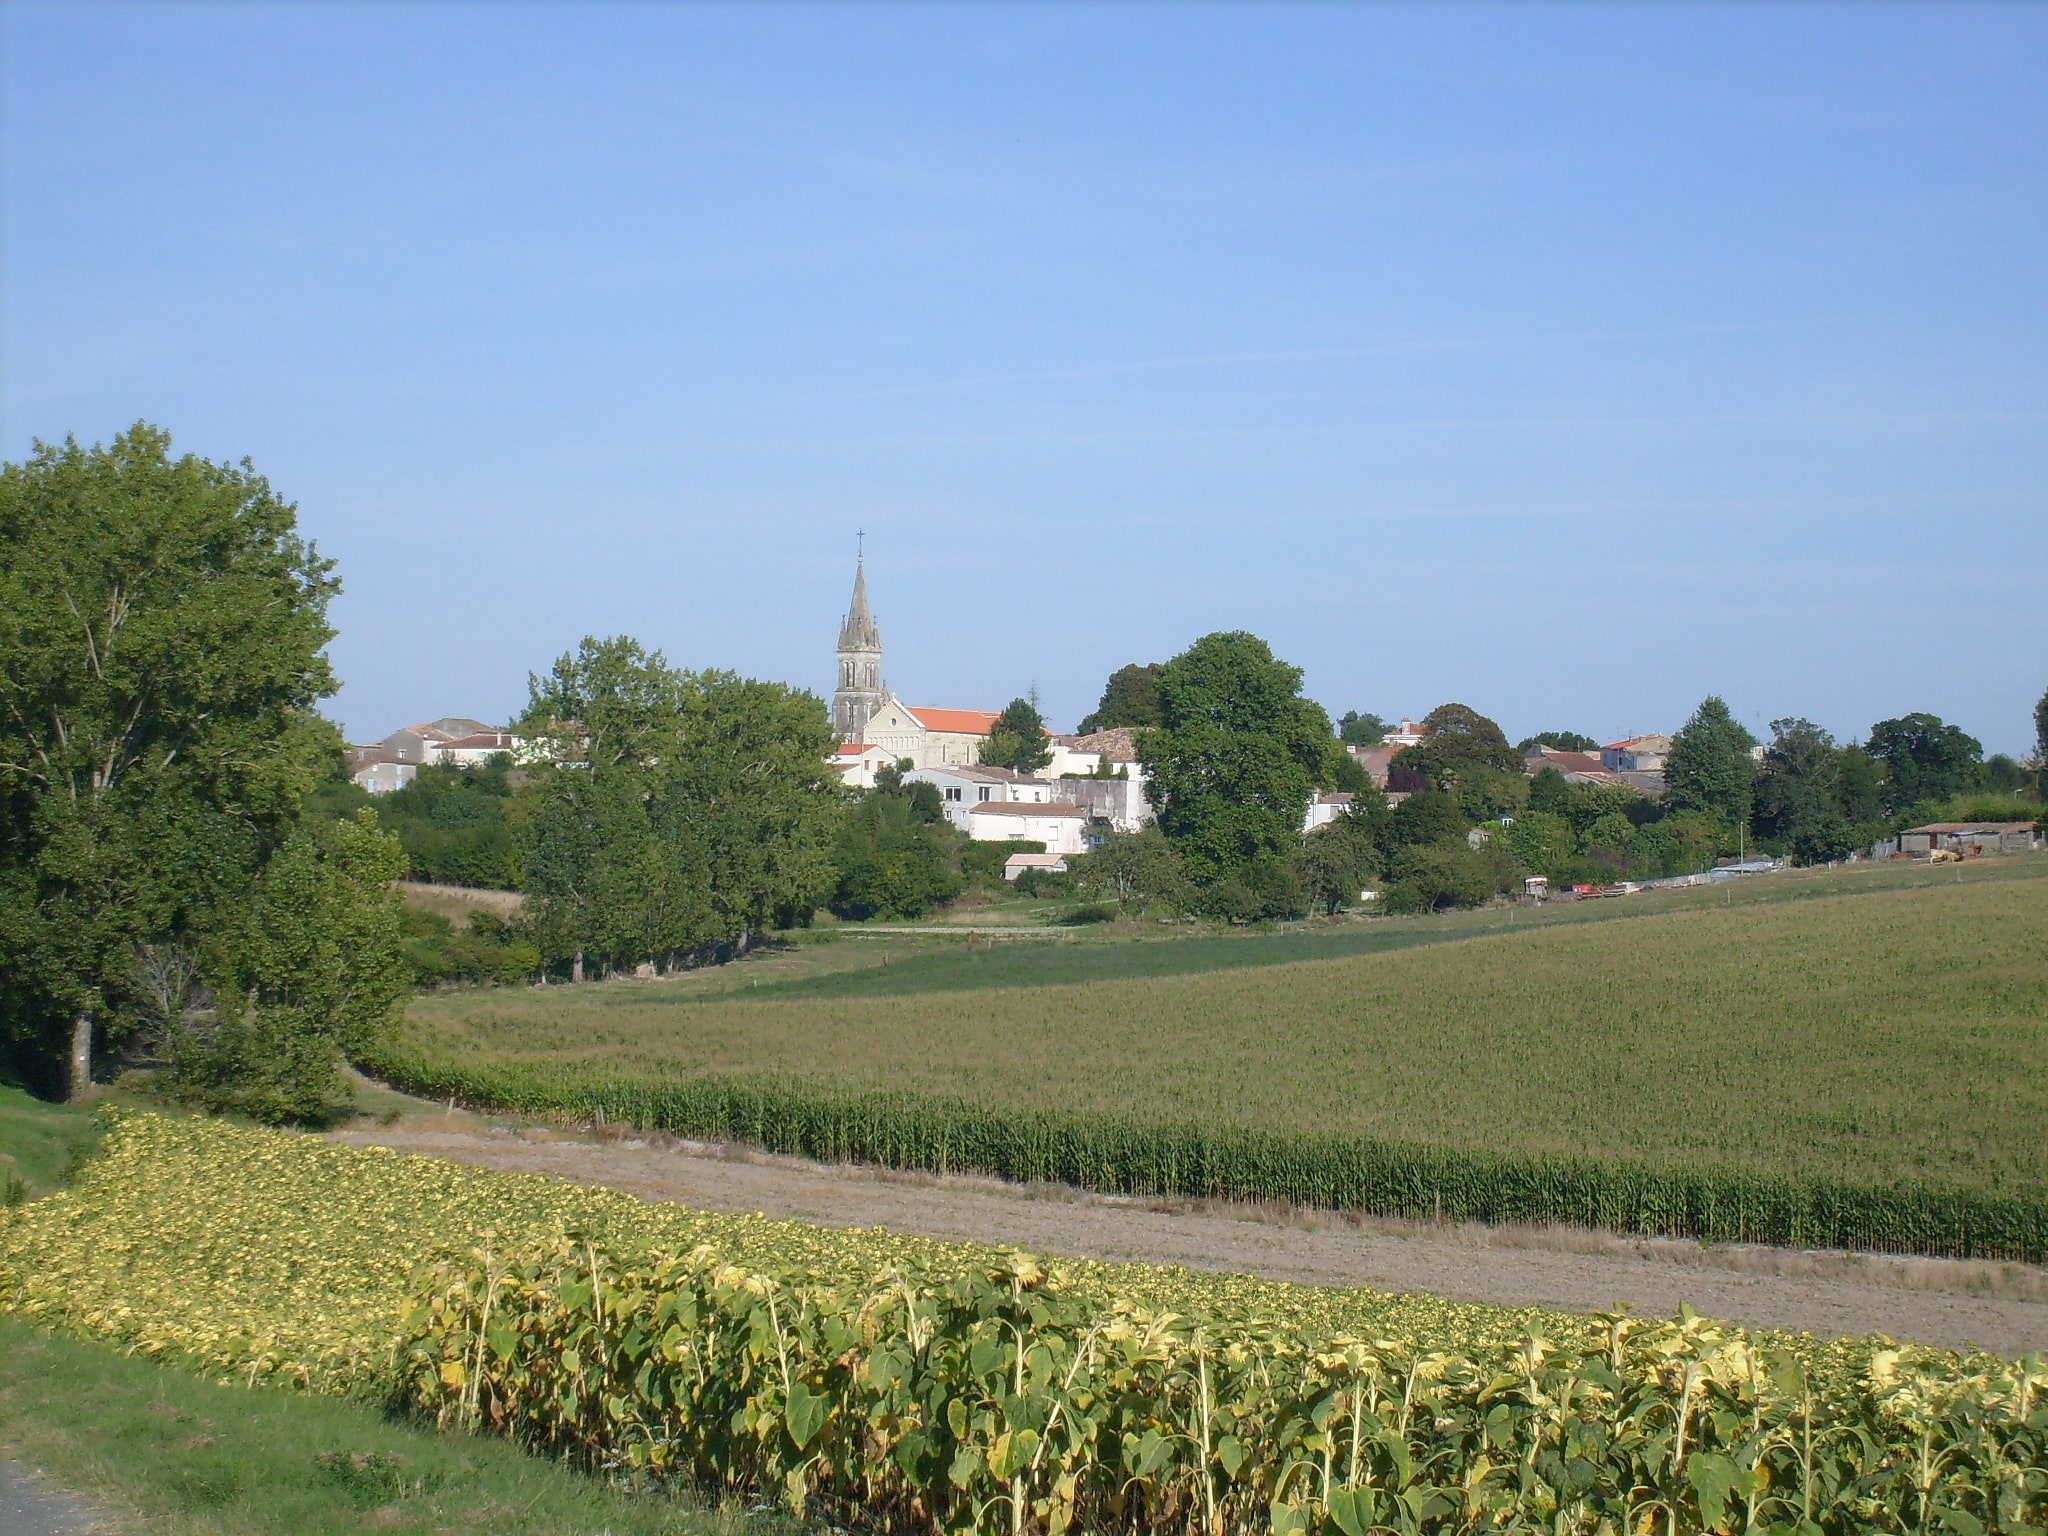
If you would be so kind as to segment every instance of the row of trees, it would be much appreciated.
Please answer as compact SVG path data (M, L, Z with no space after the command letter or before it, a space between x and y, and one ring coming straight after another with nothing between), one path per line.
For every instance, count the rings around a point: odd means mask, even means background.
M308 825L301 807L340 742L314 709L336 687L325 655L334 568L297 534L295 512L253 469L170 455L167 435L140 424L105 447L39 445L27 462L0 467L0 1070L45 1092L85 1090L101 1049L146 1044L184 1093L274 1119L311 1114L332 1095L338 1057L386 1028L409 986L390 881L404 866L398 847L369 818Z
M1864 742L1843 744L1803 718L1775 721L1769 747L1760 747L1718 697L1706 699L1673 740L1666 795L1655 800L1623 786L1567 782L1554 768L1525 776L1524 755L1538 745L1586 752L1598 744L1580 732L1545 731L1512 746L1496 723L1462 703L1442 704L1423 720L1424 740L1393 758L1388 784L1407 793L1392 810L1338 744L1378 742L1388 727L1376 714L1346 713L1333 732L1322 709L1299 695L1301 675L1249 634L1210 635L1172 662L1120 668L1085 727L1135 727L1159 817L1158 837L1118 840L1083 862L1075 883L1118 900L1237 918L1336 908L1379 886L1385 910L1477 904L1539 872L1560 885L1695 871L1745 847L1817 862L1839 858L1901 826L1965 808L1958 796L2039 794L2039 768L1984 754L1969 735L1927 713L1878 722ZM1315 789L1352 790L1349 813L1305 838L1298 830ZM2035 712L2041 759L2048 750L2048 694ZM2040 814L2009 802L1975 807L1989 814Z

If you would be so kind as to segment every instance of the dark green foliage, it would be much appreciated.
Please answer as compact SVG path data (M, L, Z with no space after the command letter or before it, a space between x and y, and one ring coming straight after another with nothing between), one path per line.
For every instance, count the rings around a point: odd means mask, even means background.
M1044 1181L1116 1194L1271 1201L1389 1216L1491 1224L1564 1223L1614 1231L1807 1248L1871 1249L2038 1263L2048 1259L2048 1201L2036 1194L1845 1180L1703 1166L1681 1168L1533 1153L1503 1154L1348 1137L1008 1108L883 1090L851 1094L793 1081L706 1077L677 1080L581 1077L538 1066L443 1064L392 1055L379 1062L379 1074L412 1092L528 1113L604 1114L613 1121L694 1138L745 1141L778 1153L936 1172L978 1172L1020 1182Z
M1034 703L1025 697L1012 700L999 715L981 752L981 761L987 765L1033 775L1051 760L1051 747L1044 722Z
M410 784L395 792L370 798L384 827L397 836L405 852L410 878L442 884L508 890L521 889L522 873L520 853L506 810L513 791L511 759L502 753L482 767L423 766Z
M1195 896L1176 849L1155 825L1148 825L1134 833L1113 832L1089 853L1069 860L1077 890L1113 901L1122 914L1145 912L1168 914L1190 909Z
M1903 817L1919 804L1943 802L1977 786L1982 747L1976 739L1929 713L1916 713L1874 724L1865 750L1884 767L1880 798L1884 814L1893 818Z
M1440 843L1402 847L1388 863L1390 882L1380 904L1390 912L1423 912L1485 905L1514 873L1512 862L1489 850L1475 850L1461 844Z
M1385 846L1396 848L1434 844L1449 841L1461 842L1471 824L1455 795L1433 788L1408 795L1390 814L1385 835Z
M1338 722L1338 736L1347 745L1368 746L1379 745L1392 726L1389 722L1370 712L1347 711Z
M1295 918L1306 914L1309 900L1298 877L1295 858L1263 851L1236 865L1219 879L1197 889L1194 900L1195 911L1227 922L1241 924L1276 918Z
M1350 811L1330 823L1307 834L1295 856L1293 872L1308 909L1330 915L1359 903L1361 892L1377 885L1385 867L1378 840L1387 822L1383 799L1373 790L1371 800L1355 801Z
M1571 786L1555 766L1546 764L1530 779L1527 807L1532 812L1544 812L1570 820L1572 812Z
M938 812L934 786L921 784L908 787L878 787L861 798L844 817L834 855L839 880L829 902L834 913L848 919L915 918L959 894L964 886L959 846L966 842ZM934 790L923 803L915 790Z
M1292 881L1285 866L1298 843L1307 805L1317 783L1328 782L1339 747L1320 706L1300 696L1301 670L1274 658L1266 643L1244 632L1209 634L1161 669L1158 681L1164 724L1141 737L1140 754L1152 777L1148 792L1165 835L1175 844L1190 877L1199 888L1232 881L1227 904L1235 914L1245 895L1271 894L1278 901Z
M722 672L683 673L626 637L590 640L558 660L548 678L532 677L524 730L542 743L549 765L540 771L520 833L533 940L550 966L568 963L572 977L590 963L606 967L665 963L745 943L775 923L805 919L835 880L831 852L845 798L823 758L833 739L822 703L812 695Z
M207 1107L240 1112L269 1123L320 1119L340 1096L338 1070L342 1057L366 1054L380 1044L395 1022L413 978L404 959L398 901L389 884L403 871L403 853L367 811L358 819L297 831L268 863L244 913L209 939L200 970L214 999L211 1010L179 1007L165 1023L163 1046L174 1091Z
M988 890L1001 891L1008 884L1004 876L1004 867L1011 854L1026 852L1039 853L1045 852L1045 843L1033 840L1005 841L978 841L962 838L955 844L964 880ZM937 816L923 816L920 812L920 820L936 821Z
M1773 721L1773 738L1756 780L1754 826L1760 840L1808 864L1829 862L1873 841L1884 829L1875 814L1877 778L1870 758L1859 746L1837 747L1828 731L1801 718Z
M67 1042L82 1019L88 1040L114 1044L143 1022L130 980L136 946L189 941L247 898L259 870L284 839L336 738L312 708L335 687L325 654L328 603L339 588L331 569L297 534L294 511L251 469L170 456L168 435L140 423L103 448L38 445L29 461L0 469L0 955L0 1044L10 1072L50 1092L66 1080Z
M1096 710L1080 722L1077 731L1082 735L1118 727L1147 728L1163 725L1164 716L1158 688L1161 664L1128 664L1111 675Z
M1520 774L1523 756L1509 745L1497 723L1462 704L1446 703L1431 711L1423 723L1427 733L1420 745L1403 750L1394 760L1396 766L1421 774L1425 782L1447 790L1477 771L1488 769Z
M1986 792L1997 795L2014 795L2029 792L2034 788L2036 775L2008 754L1998 753L1985 758L1980 775L1981 786Z
M538 948L513 924L491 912L475 911L462 926L442 914L408 906L402 910L403 952L417 985L482 984L514 985L541 973L543 962Z
M1667 800L1674 810L1712 816L1732 829L1746 825L1750 817L1756 766L1750 752L1757 744L1753 735L1736 720L1718 695L1706 698L1674 738L1666 766Z
M1543 731L1524 739L1516 744L1516 750L1525 755L1538 748L1547 747L1558 750L1591 753L1598 753L1601 744L1594 738L1574 731Z
M1370 773L1348 750L1332 755L1326 783L1317 787L1331 790L1356 794L1378 792Z

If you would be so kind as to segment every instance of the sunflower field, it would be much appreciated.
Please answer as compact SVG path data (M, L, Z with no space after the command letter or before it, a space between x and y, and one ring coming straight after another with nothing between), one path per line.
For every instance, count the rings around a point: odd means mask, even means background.
M0 1219L0 1304L58 1327L243 1377L386 1398L454 1425L491 1429L591 1468L773 1495L842 1526L909 1532L1199 1531L1432 1532L2015 1532L2048 1529L2048 1363L1743 1332L1685 1316L1670 1322L1515 1311L1126 1265L1040 1262L1017 1252L645 1204L621 1194L207 1122L121 1114L76 1186Z

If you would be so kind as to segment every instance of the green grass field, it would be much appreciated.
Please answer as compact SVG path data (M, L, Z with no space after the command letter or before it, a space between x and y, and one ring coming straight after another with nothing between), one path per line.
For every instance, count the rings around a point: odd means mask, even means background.
M1274 934L963 948L848 939L678 982L462 994L423 1000L376 1069L412 1091L512 1109L617 1118L691 1135L751 1139L785 1152L1072 1182L1114 1191L1273 1199L1483 1221L1558 1221L1722 1239L2048 1260L2048 861L2028 856L1950 872L1897 866L1769 877L1736 887L1460 918L1319 926Z
M529 1456L508 1441L442 1434L386 1418L367 1404L278 1390L224 1385L95 1343L54 1336L0 1313L0 1450L43 1471L60 1486L85 1495L121 1530L163 1536L324 1536L372 1530L397 1533L476 1532L502 1536L688 1536L798 1529L784 1521L723 1514L663 1496L629 1496L564 1466Z
M651 985L443 995L414 1006L405 1050L424 1059L620 1077L773 1074L837 1088L953 1097L990 1105L1421 1141L1440 1146L1649 1160L2041 1192L2048 1180L2048 861L2017 860L1938 878L1759 882L1741 895L1583 904L1548 922L1494 912L1457 926L1366 924L1332 933L913 952L890 963L711 990Z
M79 1159L88 1151L96 1135L90 1110L46 1103L16 1088L0 1085L0 1196L13 1187L21 1198L36 1198L61 1186Z

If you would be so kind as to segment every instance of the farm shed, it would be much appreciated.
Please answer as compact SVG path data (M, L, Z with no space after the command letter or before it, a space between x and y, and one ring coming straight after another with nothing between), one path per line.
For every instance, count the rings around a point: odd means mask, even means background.
M1900 835L1899 850L1906 855L1926 854L1938 849L1971 854L2024 851L2037 847L2040 841L2032 822L1941 822L1908 829Z

